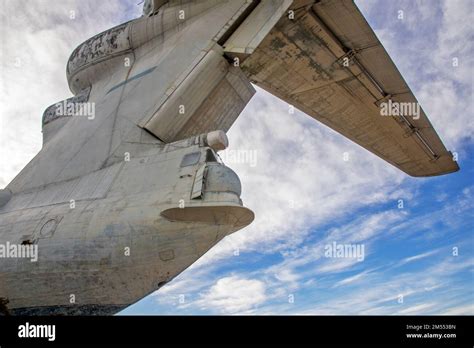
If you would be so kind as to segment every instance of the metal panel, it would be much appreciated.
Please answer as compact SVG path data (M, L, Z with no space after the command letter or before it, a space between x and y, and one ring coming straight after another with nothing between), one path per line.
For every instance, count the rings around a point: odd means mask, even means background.
M249 54L253 53L256 48L267 35L283 15L293 2L292 0L262 0L259 4L224 44L225 53L240 53Z
M104 198L108 192L114 180L122 167L123 164L117 164L76 179L75 179L48 185L36 192L27 194L26 193L14 195L10 203L12 209L20 209L45 206L64 203L68 203L71 199L77 201Z
M227 131L256 91L239 68L230 66L221 53L215 50L210 50L206 55L178 87L174 89L166 101L144 125L146 129L163 141L168 143L187 138L191 136L216 130Z
M227 132L255 93L255 90L251 84L239 68L233 67L229 67L229 71L214 89L209 94L194 114L180 130L175 139L184 139L192 136L198 134L206 133L217 130L221 130Z
M204 179L205 170L206 168L206 164L203 164L196 172L191 195L191 199L201 198L202 194Z
M151 118L146 124L145 128L154 134L161 140L167 142L172 142L178 140L177 135L185 124L194 114L208 96L210 91L214 89L224 77L227 71L227 63L223 57L212 49L201 61L189 75L173 92L166 101Z

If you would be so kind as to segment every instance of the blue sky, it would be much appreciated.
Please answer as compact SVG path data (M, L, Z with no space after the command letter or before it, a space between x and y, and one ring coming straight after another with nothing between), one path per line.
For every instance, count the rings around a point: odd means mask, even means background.
M474 247L473 232L474 210L474 138L473 98L474 34L472 30L474 1L469 0L358 0L357 4L391 56L449 150L458 153L461 172L434 178L411 178L301 112L289 113L287 104L259 89L229 133L230 145L229 150L255 154L257 162L237 161L227 154L224 161L237 172L242 182L244 203L256 213L256 219L250 226L226 238L188 269L160 290L125 310L120 314L402 314L474 314ZM0 156L3 160L0 187L5 186L41 148L41 113L46 107L70 96L64 70L69 55L78 44L97 33L139 15L141 10L136 1L122 0L64 0L52 7L40 1L1 1L0 19L7 24L2 31L2 41L9 50L0 50L4 83L0 83ZM334 243L364 245L364 259L326 257L324 246ZM75 11L76 19L69 20L69 11ZM459 65L452 66L455 57Z

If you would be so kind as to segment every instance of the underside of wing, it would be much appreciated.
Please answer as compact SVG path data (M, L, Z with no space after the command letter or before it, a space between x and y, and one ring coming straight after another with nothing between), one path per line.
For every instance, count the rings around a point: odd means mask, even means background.
M227 55L242 60L241 67L246 76L255 84L294 106L412 176L435 176L457 171L459 167L445 147L393 62L352 0L334 0L306 1L293 1L271 30L264 31L260 26L253 36L249 34L259 20L251 15L227 41L224 46ZM266 35L258 40L262 32ZM245 41L246 36L253 39Z

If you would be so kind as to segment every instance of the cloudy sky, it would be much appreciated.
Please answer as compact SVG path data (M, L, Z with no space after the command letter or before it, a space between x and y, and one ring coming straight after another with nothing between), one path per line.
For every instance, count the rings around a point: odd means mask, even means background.
M229 132L230 148L224 159L239 175L242 182L244 203L257 214L252 225L228 237L168 285L121 313L131 314L474 314L474 243L473 239L474 203L474 140L473 89L474 40L472 28L474 2L470 0L396 0L358 0L357 4L390 54L448 148L458 154L461 171L448 176L418 179L410 178L353 143L299 112L289 113L288 105L260 89ZM69 55L78 44L99 32L138 16L142 9L136 0L63 0L0 0L0 63L0 188L6 186L41 148L41 116L46 107L71 95L66 83L65 68ZM364 246L364 258L326 258L325 246L334 243ZM251 160L243 161L235 157L236 152L252 155Z

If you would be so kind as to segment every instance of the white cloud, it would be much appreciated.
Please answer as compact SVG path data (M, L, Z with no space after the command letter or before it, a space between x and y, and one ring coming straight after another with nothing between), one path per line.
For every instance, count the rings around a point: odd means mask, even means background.
M430 256L438 252L440 250L433 250L431 251L430 251L420 254L405 258L404 259L400 261L399 265L403 265L411 262L420 260Z
M474 304L466 304L466 305L450 308L442 312L441 315L474 315Z
M436 303L420 303L422 304L415 305L401 310L396 313L399 315L417 315L425 313L429 310L430 310L438 304Z
M222 313L235 314L245 312L266 301L266 289L265 285L262 281L254 279L246 279L235 276L220 278L206 293L202 294L200 300L197 301L196 305L203 309L207 309L216 310Z
M374 315L439 314L445 313L448 309L457 307L460 301L464 301L454 289L452 277L466 269L473 269L473 259L461 260L450 256L420 272L407 272L387 275L383 268L376 272L371 272L369 282L361 282L350 291L346 291L343 296L334 296L329 300L301 311L302 314L314 314L318 315L337 314L353 315L360 314ZM398 300L402 295L402 303ZM468 309L463 312L468 314ZM434 294L431 298L428 294Z
M363 271L365 272L361 272L353 276L349 277L337 282L334 286L335 287L343 286L344 285L351 284L359 282L367 277L368 273L369 275L371 271Z

